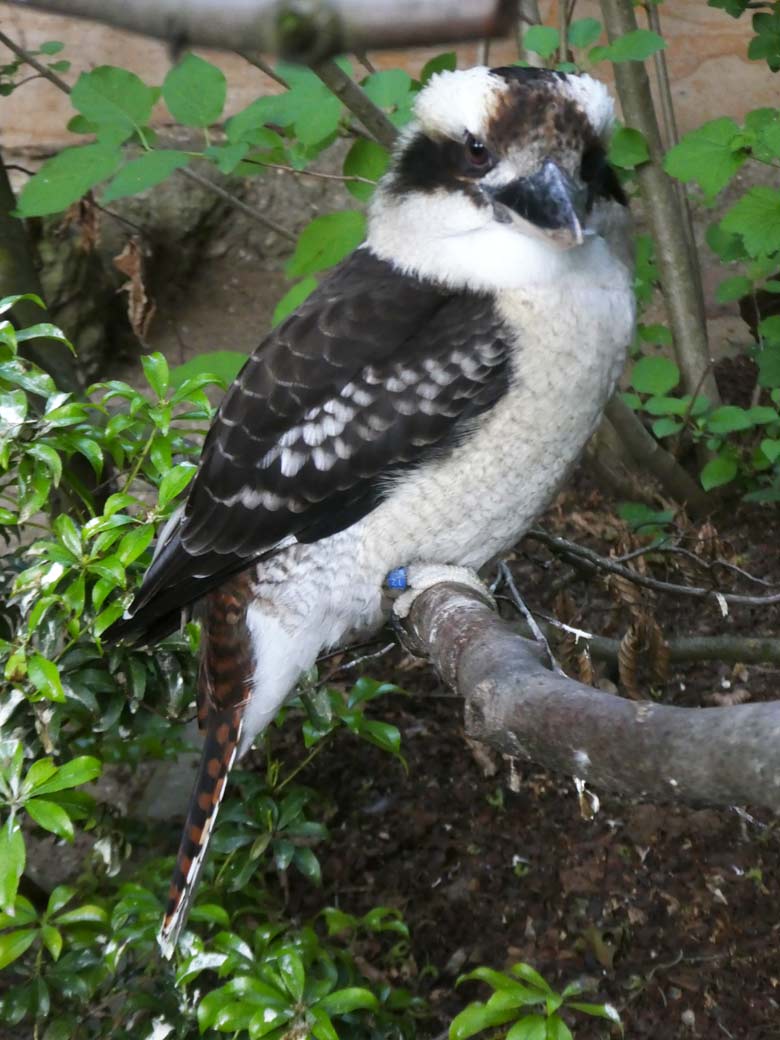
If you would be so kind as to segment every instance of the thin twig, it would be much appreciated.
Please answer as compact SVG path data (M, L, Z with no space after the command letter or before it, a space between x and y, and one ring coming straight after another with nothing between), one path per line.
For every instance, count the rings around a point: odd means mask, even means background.
M367 53L355 51L355 57L357 60L370 75L375 74L377 70L370 60Z
M519 592L510 569L505 561L500 561L498 565L498 572L501 579L509 591L512 602L524 617L533 637L543 648L547 656L551 670L564 677L567 675L560 666L552 651L547 638L537 624L532 613L527 606Z
M306 169L298 169L292 166L249 159L245 159L244 162L262 167L281 171L300 176L306 176L345 183L354 182L375 186L377 182L371 179L356 175L344 175L332 174Z
M0 43L3 44L25 63L29 65L33 68L43 77L50 81L61 90L66 93L70 93L71 89L69 85L54 72L40 62L6 35L0 31Z
M273 68L258 55L254 53L241 50L236 52L249 63L257 68L274 81L286 89L289 89L289 84L285 79L275 72Z
M735 605L754 606L764 606L780 603L780 593L764 596L753 596L727 592L707 587L681 585L660 580L639 573L578 544L559 537L550 535L539 529L531 529L525 536L546 545L551 551L585 567L591 571L611 573L625 578L638 585L658 591L671 593L697 599L714 599Z
M177 172L188 179L210 190L250 217L256 222L262 225L288 240L293 242L297 240L295 234L261 213L207 178L188 168L181 168Z

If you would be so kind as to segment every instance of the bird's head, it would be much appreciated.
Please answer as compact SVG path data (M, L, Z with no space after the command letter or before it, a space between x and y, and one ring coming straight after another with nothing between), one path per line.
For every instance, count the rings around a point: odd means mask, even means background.
M480 67L435 75L417 97L414 122L404 131L372 205L368 243L377 251L417 274L472 288L512 287L531 277L541 281L554 277L572 258L568 256L614 227L616 214L626 212L626 199L616 175L607 162L606 149L614 120L614 105L604 85L588 76L517 67L490 69Z

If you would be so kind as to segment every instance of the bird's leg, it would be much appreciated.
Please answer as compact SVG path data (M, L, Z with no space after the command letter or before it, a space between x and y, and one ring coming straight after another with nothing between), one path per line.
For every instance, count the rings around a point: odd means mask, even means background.
M407 617L415 600L421 593L435 585L442 583L452 583L466 586L479 594L491 607L495 607L495 601L491 593L472 568L448 565L415 563L405 567L397 568L388 574L385 584L391 595L400 592L393 604L393 612L396 617L402 619Z

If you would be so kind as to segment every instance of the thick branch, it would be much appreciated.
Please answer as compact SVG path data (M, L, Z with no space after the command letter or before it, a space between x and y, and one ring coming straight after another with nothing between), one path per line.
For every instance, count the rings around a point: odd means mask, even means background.
M414 643L432 662L441 677L464 697L466 733L506 754L584 779L595 786L629 797L651 801L724 806L754 804L780 811L780 702L717 708L682 708L625 700L553 674L543 664L538 646L519 636L472 591L454 584L441 584L419 595L406 626Z
M620 436L625 446L636 461L656 478L664 490L676 501L686 506L691 516L705 515L712 507L709 497L669 452L665 450L645 428L637 417L617 393L607 405L604 413Z
M195 45L230 50L258 50L276 53L290 60L309 63L348 51L430 45L446 41L478 40L507 32L511 25L514 0L471 0L467 3L454 3L448 0L266 0L134 0L9 0L12 4L62 15L84 18L168 41L178 48Z
M676 354L688 393L696 393L697 388L715 404L720 400L714 376L708 369L710 361L703 301L698 273L691 256L685 231L685 218L673 184L662 167L664 153L646 70L642 61L628 61L614 64L615 79L626 125L642 132L648 144L650 160L637 168L638 181L646 202L647 217L656 245L658 269L671 324ZM610 41L638 28L632 0L601 0L601 8Z

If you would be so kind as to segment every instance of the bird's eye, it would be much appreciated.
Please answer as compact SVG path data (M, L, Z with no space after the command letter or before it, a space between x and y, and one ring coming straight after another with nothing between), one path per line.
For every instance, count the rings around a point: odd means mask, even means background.
M486 146L472 135L467 133L465 141L465 153L470 164L477 169L485 169L490 163L491 159L490 154Z

